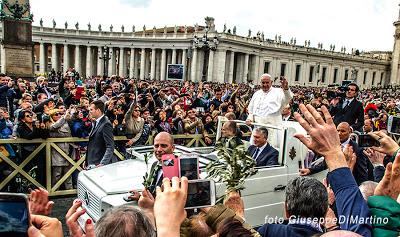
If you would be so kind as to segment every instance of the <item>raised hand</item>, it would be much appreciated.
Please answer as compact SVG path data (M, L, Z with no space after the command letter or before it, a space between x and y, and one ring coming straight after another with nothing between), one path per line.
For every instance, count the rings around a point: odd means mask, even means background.
M389 163L386 167L385 173L383 178L382 179L379 183L374 192L374 195L384 196L388 196L395 200L397 200L398 197L400 193L400 154L398 154L395 159L393 163Z
M306 131L309 134L310 138L306 138L303 134L296 134L295 137L300 140L303 144L313 151L320 154L324 156L328 167L329 167L330 171L342 167L348 167L343 153L341 150L339 136L332 118L325 106L321 106L321 110L325 119L319 114L313 106L309 105L300 104L300 109L305 118L302 118L300 114L296 112L294 115L295 118Z
M51 213L54 203L53 201L49 201L48 195L48 191L43 189L44 188L40 188L31 191L29 199L29 206L30 212L31 214L42 215L47 215L51 214Z

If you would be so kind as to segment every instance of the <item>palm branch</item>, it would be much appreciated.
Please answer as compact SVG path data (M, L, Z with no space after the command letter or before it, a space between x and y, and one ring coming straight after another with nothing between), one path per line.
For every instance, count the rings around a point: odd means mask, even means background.
M235 145L227 147L219 141L216 145L217 155L218 159L209 163L206 167L207 173L209 178L214 178L218 182L222 182L226 185L228 193L232 191L239 191L245 189L244 185L245 179L257 173L257 170L255 169L256 163L255 161L247 152L244 145Z

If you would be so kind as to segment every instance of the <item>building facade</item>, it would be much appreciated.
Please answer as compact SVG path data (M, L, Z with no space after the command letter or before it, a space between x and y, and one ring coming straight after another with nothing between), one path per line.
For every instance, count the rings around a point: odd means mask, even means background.
M213 21L206 22L207 27L175 27L160 29L155 29L135 31L134 26L128 33L123 27L116 33L111 26L108 31L103 31L100 25L96 31L89 25L87 30L81 30L77 24L74 29L62 28L38 26L33 26L32 32L34 45L34 68L35 74L42 74L52 71L64 71L68 68L73 67L83 76L103 75L106 70L108 75L117 75L124 77L157 80L165 80L167 64L179 63L185 66L185 79L193 81L203 80L217 82L240 83L257 83L261 74L269 72L274 78L282 75L287 77L291 85L314 86L327 86L331 84L339 84L344 80L355 80L362 88L391 84L400 84L398 72L399 66L400 45L398 33L395 34L395 49L392 57L392 52L364 53L353 51L349 54L343 47L339 53L331 46L331 50L324 50L322 44L318 44L318 48L311 47L309 41L302 45L297 44L295 39L290 42L283 42L278 37L274 40L266 39L259 33L253 38L250 33L247 37L237 35L228 31L216 32ZM219 39L216 50L205 50L194 47L194 40L195 36L201 39L205 34L207 29L207 37ZM396 27L396 32L400 32L400 24L397 20ZM104 55L104 50L108 50L108 55ZM5 58L2 51L0 58Z

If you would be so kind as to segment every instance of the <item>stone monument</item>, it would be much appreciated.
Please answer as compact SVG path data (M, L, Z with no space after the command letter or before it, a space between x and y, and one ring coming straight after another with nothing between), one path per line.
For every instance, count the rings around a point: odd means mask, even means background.
M2 34L1 46L2 50L1 61L1 72L13 77L20 77L30 79L34 77L33 68L33 53L32 30L32 26L33 16L30 12L30 7L29 0L9 0L0 2L0 23L3 29Z

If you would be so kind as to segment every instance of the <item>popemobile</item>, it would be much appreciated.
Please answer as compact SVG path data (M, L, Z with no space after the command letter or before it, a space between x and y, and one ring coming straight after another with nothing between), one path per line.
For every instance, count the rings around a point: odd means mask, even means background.
M275 130L276 136L268 138L270 144L279 151L278 165L256 168L258 172L254 175L246 179L241 195L244 201L246 222L255 227L263 225L268 217L281 219L284 215L285 189L289 180L299 176L299 168L307 167L308 148L301 143L298 139L294 138L294 134L299 133L306 134L305 130L296 122L284 121L280 127L253 123L254 126L264 126L270 130ZM83 206L91 219L95 222L110 208L124 204L137 205L137 201L130 201L126 199L127 193L132 190L142 191L143 187L143 178L150 165L145 164L145 155L153 152L153 146L135 147L128 151L129 155L125 160L90 170L80 172L78 179L78 196L83 202ZM214 147L198 147L190 148L177 145L174 152L176 156L189 153L198 155L201 178L207 178L207 173L205 167L208 163L218 159ZM215 193L217 198L225 194L226 188L223 183L215 182ZM220 117L218 124L217 141L221 134L221 128L224 121ZM321 172L313 176L320 180L326 176L326 172ZM245 121L235 121L241 126L246 126ZM157 158L152 157L148 164L152 164ZM245 145L250 143L245 140Z

